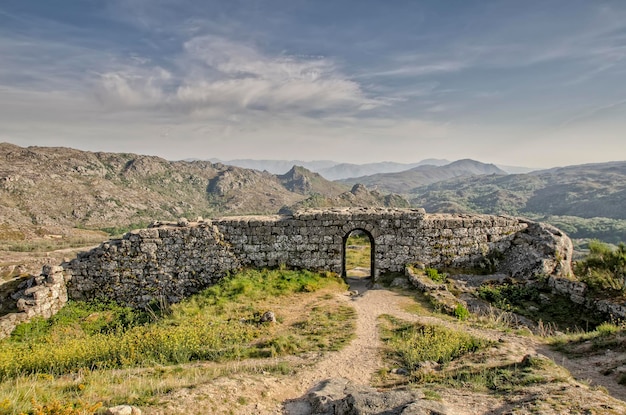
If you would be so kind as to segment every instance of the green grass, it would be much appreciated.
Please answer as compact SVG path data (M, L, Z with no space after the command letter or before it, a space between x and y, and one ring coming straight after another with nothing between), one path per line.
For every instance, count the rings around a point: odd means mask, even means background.
M581 280L587 284L589 288L596 296L607 297L616 297L623 300L626 290L626 245L622 242L615 248L596 240L589 241L589 253L585 259L578 261L574 264L574 269L575 273Z
M381 316L382 338L388 348L390 357L412 373L418 373L422 363L430 361L445 364L468 353L472 353L489 345L489 341L472 336L465 332L451 329L443 326L407 323L388 315Z
M30 399L35 397L38 402L51 403L57 398L76 403L82 398L90 402L103 399L109 403L120 402L109 394L115 385L107 385L107 377L115 377L116 370L135 368L164 368L196 361L229 362L250 358L275 357L312 351L338 350L348 343L354 334L355 309L335 303L329 292L346 289L345 283L334 274L322 274L306 271L274 270L246 270L180 303L156 312L139 311L118 305L92 302L72 302L49 320L36 319L17 328L10 338L0 341L0 396L16 388L22 392L13 395L0 414L19 413L16 408L33 408ZM83 383L72 384L67 391L59 391L55 379L82 378L84 373L93 374L94 382L100 376L99 392ZM121 393L131 402L140 402L152 393L159 394L162 390L146 386L147 391L137 392L141 399L128 392ZM278 323L260 323L259 318L266 310L274 310ZM36 393L33 385L25 386L34 381L39 385ZM293 315L302 317L294 320ZM48 380L49 387L43 385Z
M24 413L32 414L79 415L91 414L93 411L80 411L84 409L93 408L99 405L110 406L125 404L140 406L158 406L161 397L173 391L186 388L192 389L220 377L247 373L256 374L288 375L294 373L294 367L287 362L274 360L263 362L237 362L215 365L200 363L120 370L81 370L72 374L56 376L45 374L22 375L3 381L0 385L0 415L16 415ZM36 411L44 406L50 409L54 407L74 408L75 412Z
M496 366L474 365L467 365L448 372L432 374L422 376L421 381L430 384L434 383L453 388L471 389L475 391L489 391L505 395L522 389L527 386L561 382L567 380L567 373L552 362L546 359L531 358L518 363L504 363Z
M429 278L434 282L441 283L445 282L446 278L444 274L440 274L437 269L431 268L425 268L424 271L425 275Z
M260 315L266 310L254 304L265 300L301 292L312 292L332 284L342 284L339 279L306 271L266 270L260 271L250 270L224 280L220 283L207 289L202 293L173 306L160 316L115 305L95 303L71 303L50 320L36 319L29 323L18 326L11 338L0 343L0 377L5 378L24 373L46 373L61 374L84 368L97 369L183 363L196 360L208 360L219 361L246 358L262 353L255 341L273 335L273 329L270 325L258 323ZM299 346L296 340L289 348L274 347L281 354L308 349L311 345ZM345 310L317 309L318 314L335 314L351 318Z
M566 354L571 357L576 357L587 356L600 353L605 353L608 348L617 353L626 352L626 330L624 324L618 324L605 322L597 326L593 331L559 335L554 337L550 341L552 347Z
M568 374L547 358L527 356L520 362L503 361L490 357L494 342L473 336L462 330L439 326L408 323L386 315L381 317L382 339L386 346L386 359L390 365L405 368L408 372L407 376L393 381L394 385L408 384L424 386L428 390L440 387L506 394L523 388L530 385L560 382L567 378ZM389 371L385 371L381 377L381 382L389 384ZM431 399L437 399L438 393L431 393Z
M346 271L350 277L350 270L358 267L369 269L371 265L371 244L369 238L364 235L350 235L347 240L346 245Z

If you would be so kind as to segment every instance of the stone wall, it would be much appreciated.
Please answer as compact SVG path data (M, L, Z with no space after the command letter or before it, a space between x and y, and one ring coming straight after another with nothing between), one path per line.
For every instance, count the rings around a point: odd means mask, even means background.
M547 275L568 273L572 247L561 241L569 239L559 232L518 218L482 215L429 215L419 209L346 208L342 209L300 211L291 216L262 216L228 217L191 223L155 223L152 228L132 232L122 239L108 242L65 265L66 271L70 276L69 293L72 298L106 298L141 307L155 301L176 302L219 280L227 273L243 267L272 267L282 265L289 267L332 271L343 275L345 241L350 232L357 229L365 231L372 240L374 277L389 272L404 272L406 264L417 263L432 267L469 267L481 265L490 258L503 258L502 264L510 273L532 275L543 274ZM525 251L531 260L528 264L522 260ZM514 258L507 261L509 251Z
M68 293L72 299L112 299L124 304L143 307L155 301L176 302L216 282L230 271L240 268L242 264L216 226L204 221L190 225L183 220L180 225L157 227L133 231L127 234L121 239L109 241L90 251L79 254L77 258L65 265L66 273L72 277L68 285Z
M272 267L282 265L289 267L331 271L344 275L345 242L351 231L363 230L371 238L373 255L372 267L374 278L383 273L404 271L407 263L437 268L489 266L517 277L543 275L561 277L570 275L571 245L569 238L553 227L507 216L427 214L422 209L336 208L328 210L310 210L297 212L292 215L229 217L193 222L182 220L177 223L155 223L150 228L130 232L121 239L111 240L59 267L45 268L42 276L32 280L32 287L23 287L20 297L22 312L8 315L0 319L0 336L11 331L16 324L35 315L50 317L70 298L113 300L136 307L144 307L154 302L176 302L213 284L226 275L243 267Z
M18 313L10 313L0 317L0 338L8 337L18 324L28 321L37 316L48 318L55 314L66 304L68 297L65 277L63 268L59 266L51 266L47 265L43 267L41 276L31 277L18 286L18 290L11 296L16 302Z

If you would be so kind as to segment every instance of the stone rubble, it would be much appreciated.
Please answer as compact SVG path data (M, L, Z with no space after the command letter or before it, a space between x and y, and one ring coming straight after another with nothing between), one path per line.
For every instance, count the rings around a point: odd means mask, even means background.
M31 277L18 286L18 291L10 295L16 302L19 313L10 313L5 315L0 318L0 338L8 337L18 324L29 321L34 317L39 316L48 318L55 314L66 304L68 297L66 282L63 267L47 265L43 267L41 276Z

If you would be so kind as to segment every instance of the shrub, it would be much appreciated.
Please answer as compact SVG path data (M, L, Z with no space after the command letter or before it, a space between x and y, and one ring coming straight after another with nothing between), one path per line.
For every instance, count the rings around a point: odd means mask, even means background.
M465 320L470 317L470 313L465 306L461 304L457 304L454 311L454 316L460 320Z
M443 283L445 280L445 276L444 274L440 274L437 269L431 268L425 268L424 272L425 272L426 276L430 278L433 281L439 283Z
M616 249L613 249L608 245L596 240L589 242L590 252L584 260L576 262L574 266L575 274L593 290L597 292L606 291L623 293L626 289L626 244L620 243Z
M436 325L427 325L404 323L390 316L383 316L392 328L387 328L384 340L390 346L391 352L404 366L413 371L419 369L421 363L427 361L433 361L441 364L449 362L467 353L475 352L489 344L487 340L481 339L464 332Z
M514 284L505 284L501 285L484 285L479 288L477 292L479 297L501 309L508 311L515 309L516 306L522 306L524 302L529 301L536 302L540 302L540 293L537 287L533 286Z
M51 402L43 404L39 404L34 401L32 403L34 408L33 413L35 415L90 415L95 414L98 409L102 406L102 403L90 404L80 402L76 404L70 403L65 403L55 400Z

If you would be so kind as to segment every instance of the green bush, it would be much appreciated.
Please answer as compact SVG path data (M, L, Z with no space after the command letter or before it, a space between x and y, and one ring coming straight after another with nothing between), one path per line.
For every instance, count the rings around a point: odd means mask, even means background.
M593 290L597 292L603 292L603 291L623 293L626 289L626 245L622 242L613 250L611 246L596 240L589 242L589 254L585 259L574 264L574 273Z
M474 352L490 344L487 340L481 339L464 332L436 325L426 325L407 323L402 322L390 316L383 316L387 321L383 339L390 348L392 354L405 367L412 371L419 369L421 362L432 361L442 364L449 362L465 354Z
M426 276L430 278L433 281L439 283L443 283L445 280L445 276L444 274L440 274L437 269L431 268L425 268L424 272L425 272Z
M461 304L457 304L454 311L454 316L460 320L465 320L470 317L470 313L465 306Z
M516 284L504 284L502 285L484 285L479 288L477 292L479 297L493 304L498 308L509 311L521 306L527 301L538 302L540 301L540 292L536 287Z

